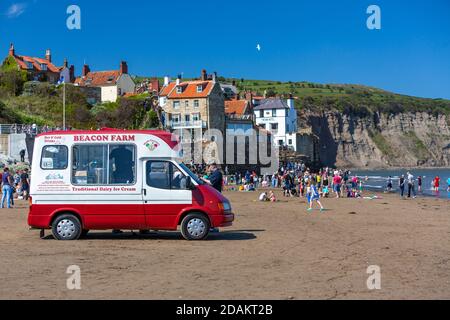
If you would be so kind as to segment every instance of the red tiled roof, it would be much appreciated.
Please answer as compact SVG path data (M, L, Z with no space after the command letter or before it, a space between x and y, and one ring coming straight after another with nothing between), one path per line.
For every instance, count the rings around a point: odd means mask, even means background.
M176 84L175 82L172 82L170 83L166 86L163 87L160 92L160 96L163 97L168 96L171 91L172 91Z
M113 71L90 72L84 77L79 77L75 80L75 84L81 86L92 86L94 87L99 86L116 85L117 81L121 74L119 70Z
M228 114L244 115L247 111L248 101L244 100L233 100L229 101L225 101L225 113Z
M178 86L173 82L167 86L163 87L160 93L160 96L166 96L170 99L175 99L198 98L205 98L209 96L213 88L215 83L212 81L186 81L188 82L183 82ZM202 85L202 92L197 92L197 87ZM182 87L182 92L178 94L177 87Z
M26 70L30 70L28 67L27 62L33 63L32 64L34 69L38 71L43 71L41 65L43 64L47 65L47 70L51 72L58 73L60 72L60 69L53 64L49 60L35 57L23 56L18 55L14 55L14 57L21 69Z

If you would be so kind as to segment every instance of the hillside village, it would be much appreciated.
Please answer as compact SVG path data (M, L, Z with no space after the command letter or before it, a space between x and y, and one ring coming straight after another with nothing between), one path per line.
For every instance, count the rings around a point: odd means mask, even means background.
M195 132L213 130L224 132L232 139L250 135L252 131L260 135L268 135L271 143L281 150L283 157L307 162L313 164L360 166L368 167L393 165L392 152L394 147L376 121L384 116L395 117L401 114L418 114L425 113L437 121L444 132L448 131L450 102L442 99L423 99L398 95L374 88L354 85L322 85L305 82L289 83L239 79L227 79L217 74L201 70L198 78L190 79L163 77L144 78L131 75L126 61L118 61L116 67L111 70L96 70L94 65L82 65L80 76L76 76L76 69L65 57L61 66L56 65L50 50L45 50L42 57L23 56L11 43L9 51L2 64L0 75L0 134L7 134L22 127L30 129L31 125L47 130L62 128L62 100L66 99L68 128L98 128L102 127L137 128L158 128L177 133L185 143L195 140ZM450 133L436 139L439 145L431 160L426 158L427 141L415 132L413 127L404 132L414 139L411 153L420 155L420 159L410 158L412 165L450 164ZM12 155L12 151L3 146L1 152ZM351 127L360 127L360 133L352 131ZM337 127L330 127L338 120ZM351 128L344 133L343 127Z

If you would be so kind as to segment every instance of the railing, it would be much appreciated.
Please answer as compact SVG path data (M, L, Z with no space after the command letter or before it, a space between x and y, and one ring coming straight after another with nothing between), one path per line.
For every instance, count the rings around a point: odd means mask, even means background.
M226 119L229 120L234 120L249 121L249 120L254 122L255 120L256 119L254 115L244 115L228 114L227 116L226 114Z
M208 126L207 125L206 121L202 121L201 120L197 121L177 121L179 122L174 121L170 121L168 124L169 127L173 129L192 128L205 128Z
M40 133L50 132L54 131L58 131L61 129L59 128L52 128L47 126L39 127L35 125L12 124L11 124L0 124L0 134L23 134L36 135Z

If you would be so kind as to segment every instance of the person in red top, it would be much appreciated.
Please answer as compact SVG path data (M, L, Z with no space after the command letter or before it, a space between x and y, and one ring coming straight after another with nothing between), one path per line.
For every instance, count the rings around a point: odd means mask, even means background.
M436 176L434 180L434 186L435 192L439 192L440 183L440 179L439 176Z
M340 175L338 174L336 174L333 178L333 185L334 191L336 194L336 198L340 198L341 188L342 179Z

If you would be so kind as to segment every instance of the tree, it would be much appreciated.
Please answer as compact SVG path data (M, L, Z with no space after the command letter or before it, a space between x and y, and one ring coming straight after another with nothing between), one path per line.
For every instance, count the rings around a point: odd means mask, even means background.
M27 80L27 73L24 71L19 69L17 63L13 57L8 57L0 68L0 85L6 91L10 94L15 96L20 94L23 89L23 85Z

